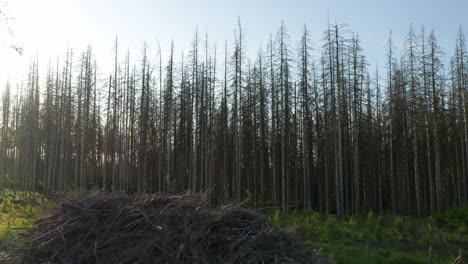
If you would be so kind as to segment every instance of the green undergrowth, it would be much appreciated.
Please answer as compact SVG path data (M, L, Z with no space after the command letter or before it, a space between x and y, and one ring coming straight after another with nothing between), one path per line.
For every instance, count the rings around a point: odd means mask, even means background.
M304 212L297 210L293 210L283 215L279 210L267 216L268 220L275 225L280 227L303 238L310 246L329 256L334 263L429 263L428 246L432 246L432 263L452 263L457 256L460 248L464 252L468 251L468 205L464 205L450 208L442 213L431 217L417 218L384 214L376 214L372 212L340 218L333 215L328 215L317 212ZM464 253L463 259L467 258L468 254Z
M39 194L27 193L9 190L0 190L0 244L7 242L15 237L21 229L31 227L33 223L37 220L51 207L52 203L43 196Z

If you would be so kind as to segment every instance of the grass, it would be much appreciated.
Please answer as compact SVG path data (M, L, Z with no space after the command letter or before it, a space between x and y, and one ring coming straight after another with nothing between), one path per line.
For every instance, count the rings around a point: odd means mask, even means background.
M454 207L433 217L417 218L376 214L369 212L365 214L338 218L332 215L327 215L316 212L307 213L294 210L284 216L278 211L267 216L269 221L275 225L288 230L295 230L296 234L303 237L309 245L325 255L329 256L334 263L429 263L428 250L430 244L432 248L432 257L433 263L452 263L458 253L459 248L468 249L468 205Z
M46 198L39 194L34 194L19 192L15 192L11 190L0 191L0 245L4 242L10 240L16 236L19 229L31 227L34 222L47 211L51 204Z

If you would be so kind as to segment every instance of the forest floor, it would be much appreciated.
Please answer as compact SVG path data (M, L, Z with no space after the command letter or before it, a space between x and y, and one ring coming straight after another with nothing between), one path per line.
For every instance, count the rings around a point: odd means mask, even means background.
M465 261L468 256L468 205L451 208L442 213L431 217L417 218L403 216L385 215L376 215L371 212L364 214L338 218L332 215L325 215L317 212L305 213L294 210L284 216L278 211L267 216L270 222L302 237L309 244L331 258L334 263L429 263L429 247L431 247L432 263L453 263L459 254L459 249L462 249L462 257Z
M0 190L0 263L2 263L2 259L6 259L8 253L3 249L11 247L11 244L20 243L21 238L18 235L20 231L30 227L41 217L46 215L50 208L55 204L43 196L39 194L16 192L8 190Z
M417 218L399 216L374 214L370 212L364 214L339 218L332 215L326 215L316 212L305 213L297 210L293 210L284 216L278 211L266 215L269 222L303 238L311 247L318 249L319 253L330 257L333 263L429 263L429 246L432 246L432 263L453 263L461 248L465 253L463 258L468 259L468 208L468 204L449 209L442 213L431 217ZM43 196L37 194L33 196L29 194L26 199L24 194L3 190L0 194L0 258L7 252L2 252L3 245L18 241L18 234L21 229L31 227L36 220L47 214L50 209L54 207L54 203Z
M15 192L8 190L0 191L0 243L13 239L20 229L31 227L34 222L47 213L49 209L53 206L53 203L43 196L39 194L25 194L21 192Z

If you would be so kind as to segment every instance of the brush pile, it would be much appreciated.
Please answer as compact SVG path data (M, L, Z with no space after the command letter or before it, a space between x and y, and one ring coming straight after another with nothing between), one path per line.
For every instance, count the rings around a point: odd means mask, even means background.
M23 262L28 263L172 263L176 264L191 263L322 263L322 259L306 249L302 243L285 233L270 226L263 218L236 206L228 206L220 208L210 207L206 194L169 196L164 194L130 196L122 194L101 194L79 200L63 202L54 214L38 221L34 227L26 233L29 243Z

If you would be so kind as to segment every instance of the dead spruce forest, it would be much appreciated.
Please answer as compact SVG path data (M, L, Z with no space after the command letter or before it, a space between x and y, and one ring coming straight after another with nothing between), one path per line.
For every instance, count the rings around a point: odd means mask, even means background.
M122 51L117 38L113 44L113 70L103 79L97 72L98 64L91 46L84 51L64 50L64 55L50 63L37 57L32 59L29 71L20 83L6 84L1 101L0 156L0 185L4 188L47 193L66 191L82 191L95 188L127 193L201 191L209 190L211 202L246 201L253 207L279 207L285 212L293 208L346 215L366 210L421 216L438 212L452 205L468 201L468 56L462 27L451 46L444 50L438 45L436 33L423 27L410 27L403 43L394 43L389 33L383 70L369 66L358 36L349 26L334 24L327 25L319 42L312 43L306 26L299 41L290 39L284 22L259 50L257 57L247 58L245 31L239 20L233 32L233 40L218 45L206 35L195 30L190 50L183 52L172 43L169 54L161 54L160 48L143 45L139 55ZM147 55L150 48L157 51L155 56Z

